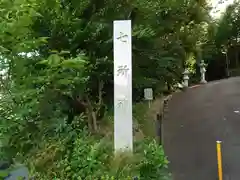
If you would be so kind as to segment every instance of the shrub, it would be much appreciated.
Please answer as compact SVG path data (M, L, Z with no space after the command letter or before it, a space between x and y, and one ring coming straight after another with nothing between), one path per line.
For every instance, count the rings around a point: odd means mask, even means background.
M168 162L167 158L164 153L163 147L160 145L154 140L148 139L147 138L144 142L140 143L139 144L140 147L139 150L142 155L141 156L142 158L139 165L138 164L139 168L140 178L145 180L152 179L160 179L161 177L161 180L169 179L170 178L168 172Z
M125 180L134 177L138 177L145 180L152 179L158 179L165 180L167 173L167 166L168 162L164 154L163 148L153 140L147 139L141 142L137 142L135 146L135 151L133 154L128 152L113 154L112 143L107 139L98 139L86 133L81 133L74 141L72 149L68 149L60 152L63 154L56 159L51 161L53 164L41 164L44 166L40 168L37 165L37 158L34 156L28 160L32 174L39 180L56 179L62 180L65 179L83 179L88 180L101 178L110 180L112 178L120 180ZM56 153L57 146L51 150ZM41 152L47 152L46 150ZM52 154L49 151L48 154Z

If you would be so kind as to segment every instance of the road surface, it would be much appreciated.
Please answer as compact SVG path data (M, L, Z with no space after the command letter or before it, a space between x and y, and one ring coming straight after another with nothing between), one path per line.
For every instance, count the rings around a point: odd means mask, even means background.
M223 160L223 168L224 180L240 180L240 77L237 78L231 78L206 84L199 87L186 90L186 92L175 93L169 103L168 109L163 122L164 134L164 148L170 162L170 169L173 173L174 180L217 180L217 166L216 143L217 139L222 141Z

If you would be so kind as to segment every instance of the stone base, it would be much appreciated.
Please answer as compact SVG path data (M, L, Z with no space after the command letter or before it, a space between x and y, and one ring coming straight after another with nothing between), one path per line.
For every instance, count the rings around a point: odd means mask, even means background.
M200 83L202 84L206 84L208 82L205 80L201 80Z
M185 86L184 86L182 89L182 91L185 91L189 88Z

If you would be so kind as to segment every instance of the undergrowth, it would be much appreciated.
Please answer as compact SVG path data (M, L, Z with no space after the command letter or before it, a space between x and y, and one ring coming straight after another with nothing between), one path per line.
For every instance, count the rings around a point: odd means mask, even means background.
M76 139L72 151L64 152L61 145L52 146L54 145L52 143L45 147L51 149L51 153L47 150L42 151L34 155L27 160L31 170L31 174L37 179L41 180L54 179L62 180L67 179L84 179L88 180L99 179L113 179L124 180L130 178L137 177L144 180L153 179L158 179L163 180L168 178L167 169L168 162L164 154L162 147L157 144L154 140L146 139L143 141L135 143L135 150L133 154L128 152L126 153L121 153L113 154L112 143L107 140L109 139L97 139L86 134L85 135L81 134Z
M61 125L58 130L54 135L45 134L43 137L39 138L39 134L44 132L35 132L39 141L31 142L27 139L18 139L23 144L4 144L1 150L1 157L13 157L16 162L22 163L28 166L31 176L38 180L48 180L52 179L61 180L78 180L82 179L87 180L104 179L108 180L113 179L124 180L135 177L143 180L154 179L164 180L170 178L168 174L168 162L163 150L163 147L158 144L154 139L149 137L142 132L143 124L146 119L145 113L149 107L145 103L140 103L134 106L133 111L135 128L134 129L134 136L137 136L137 132L141 132L142 134L141 138L134 138L134 153L118 153L114 154L113 145L113 117L110 111L100 127L101 127L103 132L94 135L89 132L87 128L82 128L84 125L83 115L75 119L72 127ZM28 148L31 143L31 148L26 151L26 146ZM16 134L10 134L13 136L20 137ZM16 152L16 147L20 147ZM10 133L4 132L5 135Z

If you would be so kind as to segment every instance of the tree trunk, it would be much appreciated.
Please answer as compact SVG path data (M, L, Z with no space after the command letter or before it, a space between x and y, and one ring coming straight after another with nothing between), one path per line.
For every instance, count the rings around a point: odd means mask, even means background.
M92 105L88 97L86 98L87 100L87 108L88 122L88 126L90 131L96 132L97 130L96 116L93 114L95 114L94 109L92 106Z
M89 110L87 110L88 120L88 125L89 131L93 131L93 128L92 123L93 125L92 121L91 112L90 114Z
M91 115L92 115L92 123L94 132L96 132L98 130L97 121L97 116L96 112L93 111Z
M98 96L98 102L96 106L96 107L93 106L88 96L86 96L87 106L88 121L88 125L90 129L91 128L90 130L94 131L92 132L97 132L98 128L97 121L98 114L101 108L103 102L102 98L102 94L103 84L104 86L103 81L99 81Z

